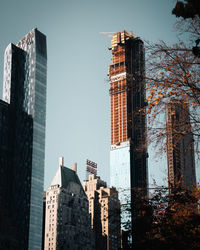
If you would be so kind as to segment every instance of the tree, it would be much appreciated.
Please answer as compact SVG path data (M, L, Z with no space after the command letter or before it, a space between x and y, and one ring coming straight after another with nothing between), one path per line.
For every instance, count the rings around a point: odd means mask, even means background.
M169 194L169 188L159 187L154 188L153 192L149 200L145 199L138 199L138 205L137 203L138 212L134 222L134 230L135 232L132 247L130 243L128 247L124 249L134 249L138 250L145 249L153 250L162 249L170 249L174 250L179 249L200 249L200 215L198 211L198 203L200 196L200 190L195 188L192 190L183 190L179 184L171 189ZM127 221L127 227L131 232L131 224ZM137 192L138 198L141 192ZM130 203L126 205L129 207Z
M172 14L176 15L176 17L183 17L185 19L190 18L194 18L196 14L197 15L200 17L200 2L197 0L185 0L184 2L178 1L176 4L176 5L172 11Z
M193 54L196 56L200 57L200 47L198 46L200 42L199 34L198 29L194 28L196 27L196 22L198 27L198 25L200 16L200 2L197 0L185 0L185 3L183 2L178 1L175 7L172 11L172 14L176 15L176 17L182 17L182 19L179 25L179 28L180 30L185 28L183 24L185 23L187 28L186 31L194 30L193 35L198 35L196 42L196 47L195 45L192 49ZM185 22L186 18L188 20ZM181 28L181 24L183 28Z
M150 141L160 142L162 145L160 149L163 150L167 143L166 139L167 131L164 116L161 120L159 115L165 113L166 104L168 104L171 99L179 100L184 104L188 103L190 107L190 111L189 113L192 132L198 144L200 137L200 120L199 116L200 100L200 61L199 57L195 56L193 52L194 51L193 47L195 40L200 38L200 22L199 13L195 12L194 17L185 19L182 17L176 25L177 31L181 38L183 34L188 34L185 43L183 40L173 45L167 45L163 40L156 44L148 42L146 44L147 55L146 68L146 83L148 107L147 111L141 110L139 112L147 112L150 131ZM188 7L185 3L184 7L186 12ZM188 1L188 4L195 1ZM178 6L175 10L178 11Z
M153 214L152 225L151 229L146 236L147 241L150 249L200 249L200 214L198 213L198 209L199 191L195 189L192 191L184 190L178 185L172 188L170 195L166 189L157 189L155 193L151 199L150 198L150 203L153 208Z
M148 115L149 142L155 142L160 148L160 152L167 148L168 144L167 137L169 129L168 130L164 115L165 113L166 105L172 100L182 103L185 108L185 120L182 116L181 123L181 130L179 126L175 126L175 130L177 141L171 146L176 147L182 137L191 132L195 138L196 146L196 152L198 152L198 144L200 140L200 61L198 51L194 51L194 44L196 43L197 50L200 37L200 21L199 10L187 13L189 6L196 6L197 1L188 0L183 3L181 12L175 12L180 19L176 24L177 32L179 36L179 42L173 45L168 45L163 41L156 43L146 42L147 59L146 62L146 86L148 107L137 111ZM137 189L135 193L140 196L135 198L135 209L129 206L129 210L134 209L131 214L135 214L133 225L134 234L133 235L133 249L200 249L200 217L198 210L199 190L185 190L179 185L166 188L157 188L151 198L141 199L142 196ZM188 105L190 108L188 113Z

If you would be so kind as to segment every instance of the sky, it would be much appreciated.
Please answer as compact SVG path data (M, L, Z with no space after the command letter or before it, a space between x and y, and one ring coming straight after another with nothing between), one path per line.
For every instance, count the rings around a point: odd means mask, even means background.
M74 161L78 163L78 174L82 182L85 178L85 164L87 158L98 163L98 174L101 178L109 183L110 124L109 82L107 77L108 66L111 62L111 51L107 50L110 45L110 39L100 34L100 32L117 32L122 30L133 31L135 36L154 42L162 40L173 44L177 39L173 25L177 19L170 14L175 4L175 0L76 0L4 0L0 0L0 96L2 96L3 64L4 50L10 42L15 44L31 30L36 27L47 36L47 52L48 56L47 73L46 139L45 162L45 176L44 189L48 187L58 167L58 160L60 156L64 157L65 166L70 167ZM154 177L157 184L161 184L166 176L166 159L155 158L155 148L149 147L149 173L150 183Z

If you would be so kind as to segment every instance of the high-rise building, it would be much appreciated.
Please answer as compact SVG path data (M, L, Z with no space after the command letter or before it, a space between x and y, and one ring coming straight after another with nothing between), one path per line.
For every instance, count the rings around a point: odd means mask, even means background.
M83 187L87 195L89 202L89 212L91 216L91 226L95 232L96 240L96 245L95 249L100 250L104 249L105 250L113 250L120 249L120 203L118 198L118 194L117 190L113 187L108 189L106 182L103 181L97 176L93 174L89 176L89 180L83 181Z
M44 250L54 250L69 249L77 250L81 249L94 250L94 234L91 228L90 223L90 217L88 211L88 202L87 197L84 191L76 172L77 167L75 163L72 170L64 166L64 160L61 156L60 161L60 165L52 181L50 186L46 192L46 201L45 224L45 232L44 239L45 245Z
M1 162L1 170L5 175L5 179L0 185L0 195L7 193L7 204L10 206L11 220L10 224L13 232L13 239L16 239L16 249L41 249L42 237L43 188L44 176L45 130L46 106L46 77L47 63L46 36L36 29L33 29L22 39L18 43L16 47L14 44L9 44L5 51L4 58L3 102L0 103L2 130L6 132L2 138L0 145L2 149L0 154ZM2 245L6 242L2 239Z
M119 197L122 204L134 202L133 194L131 202L131 190L141 190L145 196L147 192L148 179L147 164L146 125L146 119L145 115L142 111L146 104L145 99L145 90L144 75L145 71L144 52L144 48L143 41L139 38L135 38L132 33L127 33L125 30L120 32L114 33L111 39L112 62L109 66L110 92L111 122L111 137L110 160L110 178L111 186L115 186L119 192ZM129 197L126 201L124 197Z
M167 105L166 112L167 110L167 122L166 126L167 136L167 153L168 173L168 177L169 185L172 186L177 185L179 182L185 188L190 189L196 185L195 161L194 152L194 141L193 136L191 130L189 105L188 103L184 103L179 100L172 99Z

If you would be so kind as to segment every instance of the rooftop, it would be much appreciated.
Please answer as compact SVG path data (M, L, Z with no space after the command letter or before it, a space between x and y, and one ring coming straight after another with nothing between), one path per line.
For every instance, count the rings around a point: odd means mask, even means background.
M61 165L60 165L52 181L50 186L57 185L59 185L59 187L66 188L67 188L70 182L76 183L77 184L81 186L82 186L78 176L74 170L68 168Z

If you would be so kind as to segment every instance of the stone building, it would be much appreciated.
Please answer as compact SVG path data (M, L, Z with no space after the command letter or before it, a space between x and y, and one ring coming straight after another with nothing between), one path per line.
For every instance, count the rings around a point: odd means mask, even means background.
M118 197L118 193L114 187L108 189L106 182L102 181L99 176L93 175L89 175L89 180L83 182L83 187L88 197L89 203L89 212L91 216L91 225L95 232L96 236L96 249L103 250L116 250L120 248L120 203Z
M63 158L60 158L60 165L58 170L52 181L50 186L46 192L46 202L45 221L44 250L59 250L63 249L84 250L94 250L94 234L91 228L90 223L90 217L88 211L88 202L87 197L84 191L76 172L76 164L73 164L73 170L63 166Z

